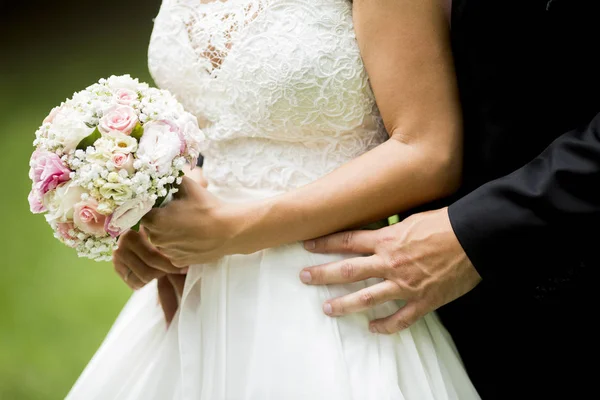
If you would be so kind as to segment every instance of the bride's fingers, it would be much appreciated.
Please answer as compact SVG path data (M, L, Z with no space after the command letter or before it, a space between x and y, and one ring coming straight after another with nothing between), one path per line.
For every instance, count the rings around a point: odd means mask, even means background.
M136 290L144 286L144 283L140 281L138 277L134 275L132 270L120 260L114 258L113 263L115 271L121 278L132 290Z
M147 233L142 226L140 230L141 241L132 249L145 264L152 268L168 273L183 273L180 268L176 267L159 249L151 244L147 238Z
M317 266L305 268L300 272L300 278L304 283L314 285L349 283L363 280L374 277L382 278L378 266L383 264L377 255L366 257L360 257L338 261Z
M176 290L171 282L167 276L162 276L164 277L159 278L157 284L159 301L164 314L167 326L170 324L174 317L179 305Z
M329 300L323 304L323 311L328 315L334 317L340 316L365 310L386 302L394 300L399 298L398 287L395 283L386 280L377 284L344 296Z
M125 250L122 254L123 263L134 273L130 275L135 275L142 283L140 287L148 283L154 279L164 275L165 273L146 264L137 254L130 250ZM131 276L128 278L131 279Z

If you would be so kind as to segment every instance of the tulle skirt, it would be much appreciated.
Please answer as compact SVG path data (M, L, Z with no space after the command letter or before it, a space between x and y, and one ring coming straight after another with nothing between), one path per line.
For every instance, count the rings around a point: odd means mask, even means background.
M368 311L338 318L330 318L321 311L324 300L354 292L378 281L372 280L351 284L323 286L306 286L299 281L301 268L342 259L341 255L320 255L307 252L299 242L246 255L228 256L215 263L190 267L180 307L171 325L167 328L158 300L156 285L152 283L133 294L99 349L67 396L69 400L369 400L439 400L446 399L467 400L479 398L467 375L451 338L434 313L427 315L408 329L393 335L372 334L368 329L369 320L390 315L400 308L397 302L388 302Z

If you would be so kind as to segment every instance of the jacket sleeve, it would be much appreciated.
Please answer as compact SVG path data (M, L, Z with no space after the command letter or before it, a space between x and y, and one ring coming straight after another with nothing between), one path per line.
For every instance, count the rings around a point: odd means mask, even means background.
M600 113L586 127L568 132L558 138L536 158L510 175L489 182L451 204L448 210L452 226L467 255L483 278L496 278L514 273L510 267L511 260L536 259L535 254L552 253L552 246L559 246L563 243L574 243L596 237L596 243L600 246Z

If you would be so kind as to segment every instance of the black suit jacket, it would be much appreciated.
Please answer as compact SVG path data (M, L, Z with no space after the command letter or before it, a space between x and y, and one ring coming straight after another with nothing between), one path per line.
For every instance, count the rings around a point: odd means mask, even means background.
M581 398L596 385L593 374L599 368L586 366L587 361L597 362L590 352L597 350L600 335L591 327L597 316L597 283L595 279L600 261L600 63L596 62L600 48L600 0L453 0L452 41L465 123L464 182L456 201L448 207L451 223L463 247L483 278L483 282L471 293L441 309L440 315L453 336L469 372L484 399L557 398Z

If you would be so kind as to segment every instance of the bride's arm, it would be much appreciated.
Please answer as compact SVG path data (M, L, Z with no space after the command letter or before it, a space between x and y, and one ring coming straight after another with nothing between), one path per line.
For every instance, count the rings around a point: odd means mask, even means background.
M313 183L279 196L234 209L239 225L231 247L237 252L247 253L282 244L316 237L351 227L356 227L450 194L457 188L460 179L462 131L459 103L450 47L448 24L439 0L355 0L353 7L354 23L359 46L383 120L390 137L388 141Z

